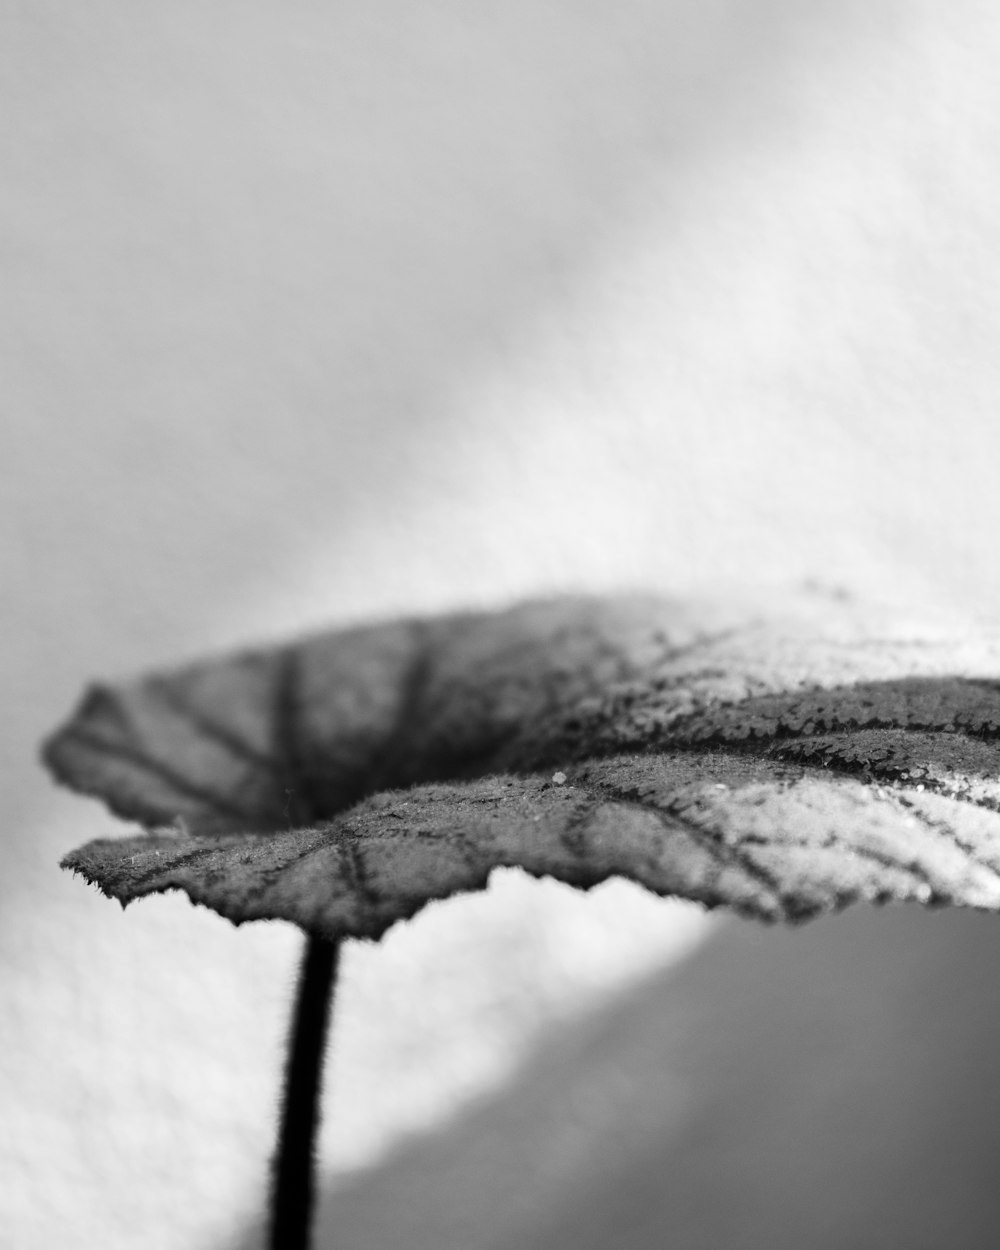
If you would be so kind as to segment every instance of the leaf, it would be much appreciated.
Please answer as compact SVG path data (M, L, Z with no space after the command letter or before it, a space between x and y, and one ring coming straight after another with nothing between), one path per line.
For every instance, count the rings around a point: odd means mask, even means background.
M913 900L1000 910L1000 638L979 633L956 637L865 613L846 603L814 597L769 620L748 611L635 597L534 602L498 614L468 614L355 629L194 665L116 688L92 687L69 723L46 743L44 757L56 776L154 832L89 843L63 862L123 902L176 887L234 921L283 917L321 935L376 936L432 899L484 886L493 867L511 864L586 888L619 873L662 895L678 895L767 920L797 921L859 901Z

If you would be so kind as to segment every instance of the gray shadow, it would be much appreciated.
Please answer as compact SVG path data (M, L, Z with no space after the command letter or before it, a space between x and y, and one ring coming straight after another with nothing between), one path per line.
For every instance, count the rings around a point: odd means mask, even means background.
M438 1132L405 1144L379 1167L325 1190L315 1245L366 1250L643 1250L724 1250L748 1247L879 1250L935 1250L990 1245L1000 1216L996 1166L1000 1144L1000 928L995 919L970 913L858 908L796 931L730 922L682 968L653 977L574 1025L556 1029L508 1087ZM233 1250L259 1246L257 1229L233 1243ZM336 1115L336 1090L329 1091L329 1113Z

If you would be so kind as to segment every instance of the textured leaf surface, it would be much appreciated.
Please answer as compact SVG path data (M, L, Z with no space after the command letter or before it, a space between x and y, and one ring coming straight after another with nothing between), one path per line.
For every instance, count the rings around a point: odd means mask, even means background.
M585 887L620 873L652 889L770 920L799 920L858 901L911 900L1000 910L1000 640L980 633L957 637L861 612L848 604L814 598L772 620L738 609L694 607L654 598L558 600L508 610L362 628L196 665L115 688L93 687L70 722L45 745L45 758L58 777L153 830L138 836L92 842L63 861L122 902L176 887L235 921L283 917L321 934L377 935L433 898L482 887L494 866L514 865Z

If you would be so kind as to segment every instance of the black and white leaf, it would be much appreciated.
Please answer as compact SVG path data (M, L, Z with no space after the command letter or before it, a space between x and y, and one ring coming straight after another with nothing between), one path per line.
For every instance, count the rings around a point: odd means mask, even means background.
M1000 909L1000 638L976 631L957 636L815 596L769 618L747 609L685 604L653 597L565 599L525 604L507 611L398 622L331 633L288 645L209 661L86 694L73 718L45 744L44 757L56 776L149 831L90 843L63 861L121 902L175 888L235 921L281 917L323 936L376 936L432 899L484 886L493 868L508 864L584 887L621 874L662 895L677 895L768 920L798 921L857 902L914 901Z

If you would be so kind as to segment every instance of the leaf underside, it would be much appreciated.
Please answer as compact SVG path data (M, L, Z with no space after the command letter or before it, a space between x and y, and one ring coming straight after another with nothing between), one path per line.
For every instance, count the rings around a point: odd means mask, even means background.
M675 895L767 920L798 921L857 902L913 901L1000 909L1000 638L983 634L953 636L880 617L835 600L807 600L768 620L749 611L635 597L561 599L490 614L470 614L360 628L199 664L113 688L92 687L69 722L46 743L43 757L59 779L151 830L131 837L90 842L63 861L121 902L176 888L234 921L283 917L320 936L377 936L433 899L483 887L495 866L515 866L586 888L619 874L663 895Z

